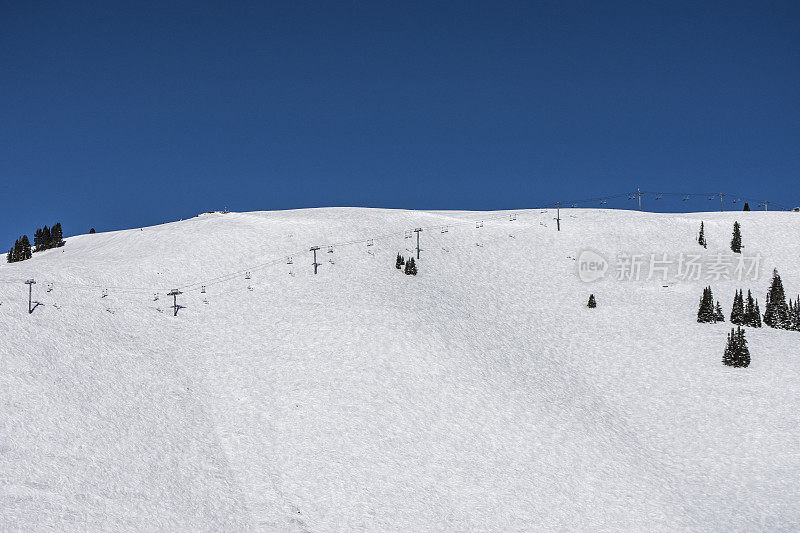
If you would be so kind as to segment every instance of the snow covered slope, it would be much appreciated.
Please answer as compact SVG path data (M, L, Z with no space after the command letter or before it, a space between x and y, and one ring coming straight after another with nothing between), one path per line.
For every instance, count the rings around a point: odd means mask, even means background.
M728 314L736 288L751 289L763 304L772 268L778 267L789 295L800 293L800 216L796 213L740 213L656 214L602 210L562 209L562 232L555 232L554 211L518 211L516 221L506 213L426 212L339 208L276 212L209 214L161 226L69 238L65 247L34 254L33 259L0 268L0 530L286 531L649 530L743 531L800 529L800 332L747 329L753 364L742 370L720 364L729 324L696 324L695 317L703 286L710 285ZM758 280L646 280L616 280L612 265L605 279L588 284L578 279L576 258L588 247L612 263L618 254L727 254L733 220L741 222L746 254L762 257ZM403 233L422 226L419 276L406 276L393 267L397 251L409 256L414 240ZM179 315L173 318L166 290L181 287ZM34 278L35 311L28 315L26 278ZM705 221L707 252L694 241L701 220ZM314 275L309 247L318 245L319 274ZM590 292L598 298L597 310L585 307Z

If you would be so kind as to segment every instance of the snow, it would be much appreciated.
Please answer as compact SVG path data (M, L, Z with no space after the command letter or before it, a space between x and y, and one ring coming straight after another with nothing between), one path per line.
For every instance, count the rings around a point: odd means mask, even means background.
M778 267L789 297L800 293L800 215L782 212L664 214L582 209L561 209L562 231L556 233L553 210L521 210L513 222L506 213L438 212L334 208L273 212L210 214L154 227L71 237L63 248L36 253L30 261L0 265L0 530L371 531L671 530L724 531L800 529L800 332L746 329L753 363L745 370L721 365L728 324L696 324L695 317L703 286L710 285L728 315L736 288L752 289L763 310L772 267ZM620 253L727 253L734 219L741 223L745 252L763 258L758 280L620 281L612 277L586 284L577 275L575 258L586 248L610 259ZM393 267L397 251L409 257L415 242L403 232L422 226L419 275L410 278ZM166 291L181 287L179 316L173 317ZM34 278L35 311L28 315L26 278ZM703 219L709 247L705 252L693 240ZM313 275L310 246L318 246L319 275ZM598 308L585 308L590 292L596 295Z

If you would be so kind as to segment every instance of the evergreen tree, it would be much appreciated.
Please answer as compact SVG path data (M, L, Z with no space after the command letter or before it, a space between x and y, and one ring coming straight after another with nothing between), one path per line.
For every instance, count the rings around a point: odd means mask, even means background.
M21 260L30 259L32 255L31 245L28 239L27 235L23 235L20 241L21 248L22 252Z
M735 330L732 329L730 334L727 335L727 342L722 361L726 366L741 367L747 367L750 363L750 355L745 336L744 331L739 325Z
M754 310L752 327L758 328L762 328L762 323L760 310L757 298L755 301L755 306Z
M714 315L715 322L723 322L725 321L724 314L720 305L719 301L717 301L715 309L715 317Z
M42 238L43 249L48 249L52 247L52 243L51 232L46 224L42 229L41 240Z
M51 236L52 242L54 247L59 247L64 245L62 228L60 222L58 222L51 228Z
M733 235L731 243L731 250L735 253L741 253L741 246L742 248L741 239L741 235L740 226L737 220L734 224L733 231Z
M42 249L44 248L42 236L42 229L37 229L34 234L34 246L37 251Z
M735 360L736 348L735 341L736 339L734 330L732 328L731 332L727 336L727 340L722 361L724 365L729 366L733 366L734 358Z
M20 261L20 250L21 248L19 239L16 239L14 244L12 256L12 262L16 262Z
M744 323L743 325L756 328L761 327L760 313L757 307L757 305L753 298L750 290L748 290L748 296L745 303L744 318Z
M713 295L709 286L704 289L703 295L701 299L697 317L697 321L700 323L710 323L715 322L714 318L715 314Z
M771 327L778 329L787 329L789 325L789 315L784 290L781 279L776 268L773 272L773 279L767 297L767 302L764 317L764 323Z
M743 211L751 211L750 207L748 202L745 202L744 206Z
M744 329L737 327L736 338L736 358L734 366L739 367L748 367L751 361L750 354L745 336Z
M12 263L13 261L13 248L10 248L8 253L7 254L7 261L8 263Z
M745 312L743 299L743 295L741 290L736 292L732 308L732 311L730 316L730 320L732 324L741 325L745 325Z
M704 224L702 220L701 222L700 230L698 238L698 244L704 247L705 248L707 248L707 243L704 234Z
M91 228L89 232L90 234L94 234L95 233L95 229L93 228Z
M800 296L798 296L798 299L793 303L790 298L788 306L789 310L789 325L787 329L796 331L800 331Z
M590 296L588 302L587 307L592 308L596 308L596 302L595 298L593 294L590 294Z
M405 265L405 274L408 275L416 275L417 273L417 269L414 258L412 257L408 259Z
M396 269L401 269L402 265L406 264L405 263L405 261L403 257L398 253L396 259Z

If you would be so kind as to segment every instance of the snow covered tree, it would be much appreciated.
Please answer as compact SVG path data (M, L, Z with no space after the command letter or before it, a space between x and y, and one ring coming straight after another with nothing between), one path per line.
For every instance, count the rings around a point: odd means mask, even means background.
M405 261L403 257L398 252L396 259L396 269L401 269L401 268L405 263Z
M408 259L405 265L405 271L404 271L406 275L416 275L417 273L417 269L414 258L413 257Z
M590 294L589 301L588 299L587 307L592 308L596 308L596 302L595 298L593 294Z
M788 305L789 315L789 325L787 329L795 331L800 331L800 297L800 295L794 303L790 298Z
M731 250L735 253L741 253L741 246L742 248L740 226L738 222L734 222L733 233L731 244Z
M750 355L745 336L744 331L739 325L735 330L732 329L730 335L728 333L726 347L724 353L722 363L728 366L739 367L747 367L750 363Z
M734 300L730 317L730 323L737 325L743 325L746 323L745 316L745 311L743 298L743 294L741 290L736 291Z
M788 329L789 325L789 314L782 282L777 270L775 268L773 275L771 286L767 295L767 300L766 307L763 319L764 323L771 327L778 329Z
M748 289L748 296L745 303L744 314L744 323L743 325L756 328L760 328L761 326L760 310L758 308L757 302L753 299L751 291Z
M707 248L707 243L704 234L704 223L705 222L701 221L700 232L699 230L698 240L698 244L704 247L705 248Z
M710 287L706 287L701 298L697 318L697 322L702 323L711 323L715 322L715 313L713 295Z
M715 309L715 313L714 318L715 322L723 322L725 321L724 314L720 305L719 301L717 301Z
M748 202L745 202L744 206L743 211L751 211L750 207Z

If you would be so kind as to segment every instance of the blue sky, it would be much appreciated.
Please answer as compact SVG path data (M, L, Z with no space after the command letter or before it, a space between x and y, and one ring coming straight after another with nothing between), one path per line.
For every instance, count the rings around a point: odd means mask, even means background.
M15 237L61 220L66 235L150 225L225 207L238 211L343 205L429 209L512 209L630 191L715 192L800 205L800 2L595 2L185 2L0 2L0 198L0 243L10 247ZM662 210L709 210L719 205L700 196L687 202L669 196L645 205ZM633 207L624 197L606 206ZM599 207L596 200L579 205Z

